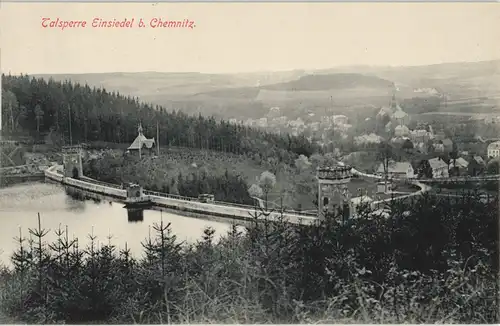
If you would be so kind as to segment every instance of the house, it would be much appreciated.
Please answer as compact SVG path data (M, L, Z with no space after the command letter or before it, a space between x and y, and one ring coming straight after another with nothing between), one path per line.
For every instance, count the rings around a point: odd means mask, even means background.
M268 126L268 119L265 117L258 119L258 127L264 128Z
M410 131L408 127L404 125L399 125L395 127L395 136L398 137L402 137L410 135Z
M468 161L461 157L458 158L450 161L451 167L448 174L456 176L457 175L461 175L465 174L468 170L467 170L469 163Z
M423 153L427 153L428 151L428 145L426 143L422 142L418 142L414 147L418 152Z
M471 160L469 161L468 170L468 174L471 176L476 176L480 175L485 171L486 165L485 161L479 156L473 156Z
M419 130L414 130L410 132L410 136L413 142L421 142L425 143L432 139L433 137L433 135L431 133L424 129L417 129Z
M410 179L415 177L414 170L412 166L409 162L389 162L388 167L388 171L387 171L389 179L390 178L403 178ZM384 168L384 164L382 163L378 166L377 172L378 174L383 175L385 174Z
M487 154L488 158L495 158L500 157L500 141L495 141L497 142L490 143L487 148Z
M484 119L484 123L487 124L499 124L500 122L500 116L488 116L490 117L485 117Z
M150 150L152 149L154 144L155 144L155 139L153 138L149 139L145 137L143 133L143 129L141 124L139 124L138 129L138 135L133 142L127 149L129 152L133 152L138 151L145 147Z
M452 159L452 161L454 166L458 168L465 169L467 169L469 162L463 158L461 157L460 157L453 161Z
M430 166L432 170L432 178L448 178L449 176L449 169L448 164L447 164L440 158L434 158L428 160Z
M392 129L392 123L389 121L385 126L385 132L389 133Z
M391 117L397 124L402 125L407 124L409 121L409 115L400 108L399 105L396 108L395 112L393 113Z
M298 128L304 126L304 122L300 117L295 120L289 121L288 122L288 126L292 128Z
M442 141L440 141L438 142L434 144L433 143L433 148L435 152L439 153L443 153L445 150L444 143L443 145Z
M348 124L348 120L347 116L343 115L333 115L331 118L331 120L334 124L339 125Z
M441 141L445 139L446 137L446 133L445 135L444 131L439 131L435 133L435 139Z
M383 140L383 138L373 133L370 134L366 134L359 136L354 137L354 143L357 145L380 144Z
M341 125L336 125L335 130L335 131L344 132L344 133L348 131L351 127L352 129L352 125L348 124L339 124Z
M406 142L406 141L410 139L407 137L394 137L390 139L391 143L396 144L400 146Z
M453 141L451 139L447 138L442 140L443 148L444 151L447 152L451 152L453 149Z

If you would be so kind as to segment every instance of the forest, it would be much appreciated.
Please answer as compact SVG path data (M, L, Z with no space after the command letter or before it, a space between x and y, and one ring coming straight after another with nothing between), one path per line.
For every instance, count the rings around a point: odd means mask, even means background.
M65 144L90 143L95 141L130 144L137 135L137 126L141 123L147 138L155 137L159 126L159 141L161 145L179 146L220 151L238 154L258 154L263 158L272 157L291 161L301 154L308 156L319 150L303 136L282 136L238 125L230 124L226 121L204 116L189 116L172 107L167 108L141 102L138 98L134 98L100 88L94 88L69 81L60 82L31 77L27 75L15 76L2 74L2 131L9 135L28 135L36 139L45 138L49 135L52 142L59 145Z
M0 270L0 314L18 323L126 324L187 323L276 324L387 323L457 323L499 323L498 270L498 197L484 203L477 194L465 194L458 198L447 198L425 195L408 202L396 201L388 205L389 217L375 216L361 210L358 218L340 222L338 216L329 216L313 225L297 226L281 220L273 221L261 220L265 210L256 210L254 220L242 228L235 225L220 239L214 236L214 229L206 229L202 238L192 244L178 241L168 225L161 221L153 225L152 232L143 242L143 255L133 256L125 245L90 235L88 239L75 239L68 228L44 229L43 221L51 216L39 216L39 227L22 231L16 239L19 245L12 257L11 266ZM51 243L46 242L47 232L56 232L57 240Z

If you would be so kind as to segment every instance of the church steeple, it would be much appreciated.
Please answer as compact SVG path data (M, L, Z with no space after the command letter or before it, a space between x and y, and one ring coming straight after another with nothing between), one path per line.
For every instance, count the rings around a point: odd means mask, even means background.
M143 124L139 123L138 128L138 134L141 135L143 134L143 130L142 125Z
M393 110L397 108L396 92L397 90L395 83L393 83L392 97L391 102L391 106L390 106Z

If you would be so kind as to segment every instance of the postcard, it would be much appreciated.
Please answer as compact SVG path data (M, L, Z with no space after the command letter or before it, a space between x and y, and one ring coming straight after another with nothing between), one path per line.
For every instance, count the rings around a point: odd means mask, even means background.
M499 323L498 284L499 271L500 55L500 6L495 3L258 2L12 2L0 4L1 117L0 141L0 323L145 324L300 324Z

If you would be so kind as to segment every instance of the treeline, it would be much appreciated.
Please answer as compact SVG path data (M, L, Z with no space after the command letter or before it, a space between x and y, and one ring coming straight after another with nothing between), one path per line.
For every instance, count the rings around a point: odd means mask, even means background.
M264 212L256 212L256 219L243 230L233 227L221 241L214 238L214 230L207 229L202 239L193 244L181 244L170 231L169 225L154 225L156 232L143 241L144 251L142 257L132 257L128 250L119 250L108 240L91 237L87 246L68 236L69 230L55 230L59 240L48 245L43 242L48 231L39 226L18 239L19 247L12 257L14 267L1 274L0 311L11 316L22 316L21 322L42 323L246 323L250 324L283 323L499 323L498 282L498 198L486 203L473 193L459 198L440 198L426 195L409 202L401 201L392 203L388 217L374 216L362 211L359 218L341 224L333 215L313 225L295 226L280 220L272 222L258 221Z
M137 135L137 126L141 122L147 137L156 137L156 127L158 122L160 131L160 144L222 151L240 154L257 154L267 157L276 157L283 160L288 159L290 153L309 155L318 150L305 137L283 136L252 129L241 125L234 125L222 120L218 121L213 117L189 116L181 112L140 102L138 98L134 98L105 90L67 81L63 82L32 78L26 75L12 76L2 74L2 129L14 134L27 131L34 136L49 133L60 136L63 143L102 141L121 143L131 143Z
M155 164L148 164L144 161L142 162L135 156L114 156L111 154L105 154L102 158L88 160L84 165L84 175L102 181L117 184L130 182L139 184L149 190L190 197L197 197L201 194L214 194L215 200L234 203L250 205L254 204L254 200L250 197L246 180L239 175L235 175L227 170L221 175L216 175L212 174L205 168L199 169L195 169L183 175L182 172L175 174L168 170L160 168Z

